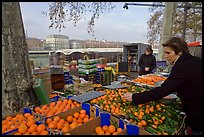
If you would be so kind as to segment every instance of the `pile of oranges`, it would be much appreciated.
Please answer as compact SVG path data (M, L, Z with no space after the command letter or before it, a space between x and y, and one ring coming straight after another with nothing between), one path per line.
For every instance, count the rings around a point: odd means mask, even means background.
M141 77L137 77L137 78L132 80L132 82L140 83L143 84L147 84L153 86L156 84L154 83L160 81L164 81L168 78L164 77L163 77L155 75L148 75Z
M106 125L102 126L101 128L101 126L97 126L95 129L95 133L98 135L115 135L119 134L122 130L122 128L117 128L113 125L108 126Z
M50 95L49 93L49 98L52 98L56 96L59 96L59 94L55 93L53 94L52 92Z
M93 84L93 87L96 88L102 87L102 85L100 84Z
M7 116L2 122L2 134L4 133L18 128L17 132L13 134L18 135L48 135L48 132L46 126L44 124L36 125L36 121L34 120L34 116L29 113L24 113L26 114L17 114L17 115L13 117L11 116Z
M94 118L91 117L90 119L89 117L86 113L86 111L82 109L82 110L79 111L81 112L75 112L72 117L71 115L70 115L65 118L67 119L64 119L59 116L55 116L52 118L47 118L46 120L46 124L49 126L47 127L54 130L56 129L60 131L62 131L63 134L65 134L69 132L69 130L76 128L78 126L82 125L82 124L87 122L92 119Z
M56 115L62 112L64 112L70 109L77 107L81 106L80 105L79 103L70 99L65 99L61 101L62 100L60 100L56 102L53 102L47 105L44 105L40 107L36 107L34 108L34 112L43 116L50 117L54 115Z

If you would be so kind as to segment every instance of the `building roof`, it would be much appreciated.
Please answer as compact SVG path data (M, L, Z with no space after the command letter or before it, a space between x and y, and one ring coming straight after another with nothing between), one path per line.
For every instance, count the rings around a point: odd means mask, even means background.
M75 52L87 53L92 52L123 52L123 48L88 48L84 49L64 49L58 50L54 53L62 53L66 55L69 55Z

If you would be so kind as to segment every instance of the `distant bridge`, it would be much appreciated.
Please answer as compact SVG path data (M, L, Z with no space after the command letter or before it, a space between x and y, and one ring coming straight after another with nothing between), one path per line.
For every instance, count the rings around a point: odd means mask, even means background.
M55 50L57 51L53 50L49 50L35 51L29 51L29 54L49 54L58 53L62 53L66 55L69 55L75 52L85 53L94 52L123 52L123 48L86 48L86 49L84 48L82 49L67 49Z

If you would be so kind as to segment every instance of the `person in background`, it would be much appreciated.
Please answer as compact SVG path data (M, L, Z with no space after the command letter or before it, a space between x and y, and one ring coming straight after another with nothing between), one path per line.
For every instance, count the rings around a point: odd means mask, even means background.
M185 122L188 128L190 127L192 135L202 135L202 59L198 57L192 56L189 52L187 44L182 38L177 37L173 37L166 42L162 44L163 46L164 57L169 63L173 65L172 69L168 78L162 83L160 87L153 88L148 91L145 91L141 93L127 93L123 95L123 98L129 101L133 101L135 105L141 104L152 101L155 101L164 97L174 92L176 92L181 101L182 105L182 110L186 115L186 120Z
M147 47L144 53L145 54L142 54L139 60L139 66L140 68L139 75L144 75L152 73L153 69L156 68L156 59L154 55L153 56L153 51L151 47L149 47L151 46Z

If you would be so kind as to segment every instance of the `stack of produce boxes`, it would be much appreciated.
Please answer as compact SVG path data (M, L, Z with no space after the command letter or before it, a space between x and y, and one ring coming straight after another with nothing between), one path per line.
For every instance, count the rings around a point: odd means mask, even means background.
M59 90L63 89L65 84L64 81L64 72L62 67L58 66L52 66L50 69L51 76L50 81L51 79L52 89L55 90Z
M69 72L64 72L64 80L65 84L73 84L73 78L70 74Z
M94 81L94 75L97 71L96 65L98 62L99 61L95 59L83 60L79 59L81 60L78 60L78 69L80 77L83 77L85 80L90 81Z

